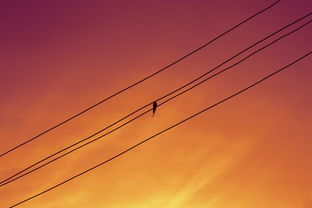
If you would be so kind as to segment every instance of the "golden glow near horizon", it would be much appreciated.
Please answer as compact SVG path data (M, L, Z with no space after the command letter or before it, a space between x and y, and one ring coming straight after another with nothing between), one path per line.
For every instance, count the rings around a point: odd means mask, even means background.
M311 89L312 65L311 58L307 58L284 72L250 91L203 114L107 164L42 196L23 204L20 208L160 208L264 208L312 208L312 132ZM9 1L0 6L1 46L0 118L1 126L0 153L27 139L119 90L148 75L229 28L272 2L268 0L251 2L246 0L230 1L144 1L132 2L80 1L55 1L40 3L32 1L18 2ZM312 26L308 26L295 34L290 36L222 75L158 108L154 118L151 113L104 138L26 177L0 188L0 208L5 208L87 169L150 136L218 101L294 60L311 50ZM251 44L292 21L310 12L312 5L309 0L296 1L284 0L277 6L219 40L204 50L156 77L112 99L81 117L61 127L28 145L0 159L0 178L4 179L19 170L60 149L88 136L141 106L148 103L195 78Z

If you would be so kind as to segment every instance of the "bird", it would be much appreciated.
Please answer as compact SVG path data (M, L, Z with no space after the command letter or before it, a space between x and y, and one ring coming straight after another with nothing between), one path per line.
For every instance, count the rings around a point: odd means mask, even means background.
M154 101L153 104L153 118L154 116L154 115L158 106L156 101Z

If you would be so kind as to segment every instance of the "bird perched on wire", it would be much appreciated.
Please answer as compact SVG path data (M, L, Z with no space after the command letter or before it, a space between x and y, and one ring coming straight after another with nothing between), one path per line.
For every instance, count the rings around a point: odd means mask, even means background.
M154 101L153 104L153 118L154 116L154 115L158 106L156 101Z

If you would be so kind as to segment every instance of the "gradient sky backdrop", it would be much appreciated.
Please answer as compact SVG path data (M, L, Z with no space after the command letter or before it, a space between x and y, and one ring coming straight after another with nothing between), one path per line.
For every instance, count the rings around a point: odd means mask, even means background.
M312 107L312 58L309 57L258 87L184 124L120 158L61 187L21 206L25 208L83 208L87 207L132 208L136 207L193 208L261 208L265 207L312 208L312 144L311 139ZM44 1L0 0L0 92L1 152L29 138L166 65L272 3L273 0L251 1L245 0L227 1L223 0L165 1L99 1L66 0ZM311 50L312 24L286 38L224 74L159 108L154 119L150 114L103 139L31 175L0 189L0 207L6 207L47 188L102 161L147 137L218 101L305 54ZM312 10L312 2L308 0L282 0L278 5L224 37L189 59L139 86L124 93L68 124L5 157L0 159L0 175L1 179L53 152L93 133L133 110L151 101L200 75L251 44Z

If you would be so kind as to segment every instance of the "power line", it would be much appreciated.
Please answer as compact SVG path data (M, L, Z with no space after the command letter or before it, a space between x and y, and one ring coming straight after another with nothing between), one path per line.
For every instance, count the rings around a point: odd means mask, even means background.
M167 94L157 99L156 101L159 101L177 92L191 84L199 80L208 74L212 72L240 55L250 49L262 42L266 40L285 29L300 21L304 19L312 14L312 12L310 12L310 13L296 20L276 31L246 48L233 56L212 69L203 74L190 82ZM134 111L113 123L104 128L89 136L79 141L60 150L31 165L15 174L4 180L0 182L0 184L7 181L12 178L18 175L48 159L49 159L54 156L71 148L72 147L77 145L97 135L107 129L119 123L134 114L142 110L150 105L152 103L149 103Z
M64 181L41 192L34 195L14 205L9 207L10 208L11 208L15 207L35 198L48 192L64 184L93 170L113 160L134 149L152 139L172 129L193 118L219 105L229 100L250 89L268 79L275 75L284 70L308 56L312 53L312 51L310 51L310 52L280 69L268 75L254 83L243 89L220 101L202 110L197 113L192 115L181 121L165 129L142 141L114 156L88 169L72 177L71 177Z
M203 49L209 45L223 36L252 19L259 15L260 14L271 8L281 1L282 0L278 0L269 6L256 13L233 27L229 29L213 39L203 45L192 51L180 58L166 66L150 75L138 81L123 89L104 99L91 106L80 112L74 115L54 126L31 138L21 143L1 154L0 153L0 158L17 149L40 137L53 130L61 126L75 118L83 114L99 105L112 98L120 94L129 89L134 87L139 84L153 77L171 67L187 58L193 54Z
M151 109L149 109L134 118L104 134L90 141L71 150L35 168L25 173L20 175L16 174L5 180L0 184L0 187L8 184L19 179L55 161L75 151L108 135L126 125L141 117L151 111ZM223 73L228 70L239 64L256 54L266 48L272 45L278 41L301 29L302 28L312 22L312 20L311 20L306 23L273 41L270 43L260 48L234 64L216 73L187 89L166 100L158 105L159 106L160 106L181 95L202 84L212 78L218 75ZM24 172L32 167L34 167L34 165L23 170L20 173ZM18 177L13 177L16 176Z
M271 34L262 39L241 51L217 66L205 73L188 83L169 93L157 99L156 101L159 101L175 93L191 84L195 82L227 63L240 55L251 48L264 41L283 30L292 25L311 15L311 11L310 13L304 16L285 26ZM106 127L87 137L83 139L56 152L31 165L15 174L11 176L0 182L0 184L1 184L35 166L48 159L77 145L85 141L86 141L100 133L109 128L124 120L134 114L142 110L150 105L152 103L149 103L145 105L120 119Z

